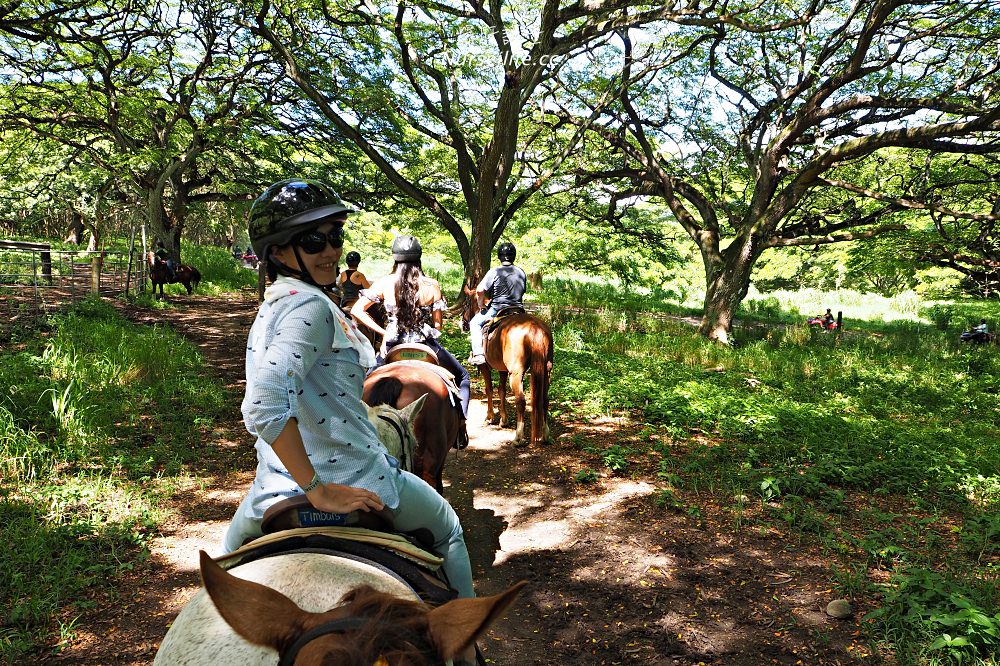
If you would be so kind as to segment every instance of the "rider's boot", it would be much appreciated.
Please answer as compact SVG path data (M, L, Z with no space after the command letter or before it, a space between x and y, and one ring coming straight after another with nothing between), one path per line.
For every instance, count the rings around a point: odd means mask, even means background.
M469 444L469 438L466 425L467 420L463 419L460 424L460 429L454 447L459 450L466 448Z

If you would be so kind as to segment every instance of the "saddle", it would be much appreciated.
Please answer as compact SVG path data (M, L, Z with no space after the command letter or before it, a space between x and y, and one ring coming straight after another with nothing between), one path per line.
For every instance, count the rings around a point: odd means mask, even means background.
M387 363L403 364L402 365L429 370L439 376L445 383L451 405L461 410L461 394L454 375L447 369L437 364L420 359L416 359L402 358L398 360L393 360L391 352L387 357ZM423 345L407 344L407 346L415 346L424 347L428 352L433 353L431 349ZM392 350L394 350L403 345L399 345Z
M483 334L484 348L486 347L489 337L500 323L507 317L520 314L526 314L526 310L521 306L508 306L500 309L494 317L485 321L483 325Z
M437 355L432 348L421 343L406 342L395 345L386 352L386 364L401 361L419 361L429 363L439 367L439 361Z
M405 534L395 532L387 516L371 512L355 512L348 514L337 514L319 511L313 508L304 495L279 501L266 511L262 525L264 535L248 542L238 549L215 559L224 569L267 557L294 552L320 552L368 564L391 575L407 585L425 602L436 605L455 598L456 594L447 584L441 570L443 559L431 549L433 538L427 529Z

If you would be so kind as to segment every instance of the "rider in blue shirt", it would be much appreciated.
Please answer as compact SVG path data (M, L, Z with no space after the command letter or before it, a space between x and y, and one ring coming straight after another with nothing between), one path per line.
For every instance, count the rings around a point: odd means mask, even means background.
M504 242L497 248L497 256L502 265L488 271L476 288L477 304L482 308L469 322L471 348L470 363L480 365L486 363L483 346L483 325L503 308L513 306L522 307L522 301L526 288L526 275L522 269L513 265L516 255L516 248L512 243ZM488 298L488 307L484 305Z
M433 533L435 550L444 556L444 569L452 586L464 597L474 596L470 562L458 516L446 500L421 478L398 468L398 462L387 453L369 420L361 398L365 372L374 362L374 349L333 300L343 243L343 227L350 210L328 186L318 181L290 180L273 184L252 205L248 232L256 253L267 260L269 286L248 338L246 353L246 393L241 407L247 430L256 438L257 468L254 482L234 515L223 543L228 553L260 534L263 514L270 506L284 499L305 495L316 509L332 513L388 510L396 530L411 531L425 527Z

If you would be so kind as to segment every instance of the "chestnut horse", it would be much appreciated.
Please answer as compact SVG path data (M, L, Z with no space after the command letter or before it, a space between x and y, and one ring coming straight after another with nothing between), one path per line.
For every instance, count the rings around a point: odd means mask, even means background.
M227 572L201 550L199 560L203 587L173 624L154 661L155 665L253 666L276 663L303 666L334 664L341 666L414 666L446 663L469 651L477 638L515 600L526 583L522 581L494 597L453 600L430 610L406 584L379 568L360 561L314 552L295 552L254 560L234 568L239 577Z
M534 445L549 441L550 433L548 421L548 391L551 377L554 344L551 330L547 324L535 316L522 312L504 316L492 328L488 322L484 329L484 347L486 363L478 366L482 377L487 398L487 422L497 425L506 420L506 393L508 382L515 401L516 417L515 446L526 445L525 424L526 401L522 379L526 373L530 374L532 410L530 444ZM467 298L463 314L464 328L468 329L468 324L475 312L475 294ZM494 413L492 369L499 371L499 410Z
M192 266L182 264L176 267L172 277L167 265L152 252L147 252L147 260L149 271L149 277L152 284L154 298L164 298L163 284L183 284L187 291L188 295L191 295L200 282L201 276L200 272ZM157 287L160 291L157 297Z
M386 404L401 410L426 395L425 403L417 416L413 426L417 441L415 446L411 472L422 478L439 492L443 492L442 474L448 450L459 444L459 436L464 426L460 408L451 404L447 383L434 370L430 363L419 361L403 361L386 364L374 371L365 379L362 398L368 404L374 406Z

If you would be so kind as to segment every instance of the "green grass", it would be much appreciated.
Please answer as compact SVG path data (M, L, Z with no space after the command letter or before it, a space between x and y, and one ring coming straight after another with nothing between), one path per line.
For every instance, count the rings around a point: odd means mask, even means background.
M593 452L609 471L621 474L646 455L660 458L658 503L665 508L684 506L676 493L691 489L686 511L698 511L690 502L702 492L719 497L757 498L758 510L748 513L743 501L732 503L733 525L776 524L825 548L837 563L833 574L845 587L883 600L866 622L870 643L908 664L962 663L985 664L1000 648L1000 589L997 582L1000 553L1000 352L996 347L970 347L956 339L969 314L958 316L959 325L940 326L919 314L928 311L916 303L907 319L874 314L871 323L857 321L842 338L807 330L797 311L756 307L757 321L745 311L742 344L732 348L708 342L678 318L658 316L644 304L642 311L559 312L552 317L557 349L552 394L558 408L579 417L628 412L660 443L629 448L618 444ZM856 573L872 568L890 569L890 583L884 586ZM996 322L997 303L970 309ZM883 505L905 507L892 515L858 508Z
M609 413L630 415L641 431L637 439L577 448L586 465L572 478L584 487L605 473L646 476L657 485L656 505L700 519L721 501L730 503L732 530L777 525L793 539L825 549L831 564L830 585L841 594L876 602L878 608L864 623L869 643L904 664L989 664L989 655L999 650L1000 484L1000 348L962 346L956 334L981 317L996 323L1000 308L995 302L925 303L909 298L878 300L849 292L760 295L742 307L733 348L703 341L682 318L695 312L672 301L669 288L655 293L546 277L544 289L530 298L548 307L556 343L552 412L578 420ZM13 547L0 562L0 617L9 618L0 630L0 660L17 663L72 632L76 616L111 588L116 574L141 562L160 521L162 497L200 455L199 439L217 417L239 401L203 375L198 351L163 327L133 327L104 303L88 301L17 334L0 356L0 498L0 528ZM200 294L254 288L256 277L218 248L185 247L185 259L204 273ZM846 335L820 335L802 325L803 316L828 307L845 310ZM428 271L456 290L462 274L429 256ZM449 322L443 342L460 359L468 353L468 339ZM362 267L375 278L384 258L368 254ZM888 571L888 581L869 575L876 569Z
M0 348L0 385L8 387L0 397L0 525L8 547L0 561L0 616L6 619L0 631L0 663L21 663L40 648L71 632L76 617L100 595L112 593L115 574L131 568L147 556L147 543L163 518L158 507L172 480L200 456L200 440L216 416L231 408L236 398L201 374L201 358L194 347L165 328L135 326L122 319L108 304L90 299L53 316L19 347Z

